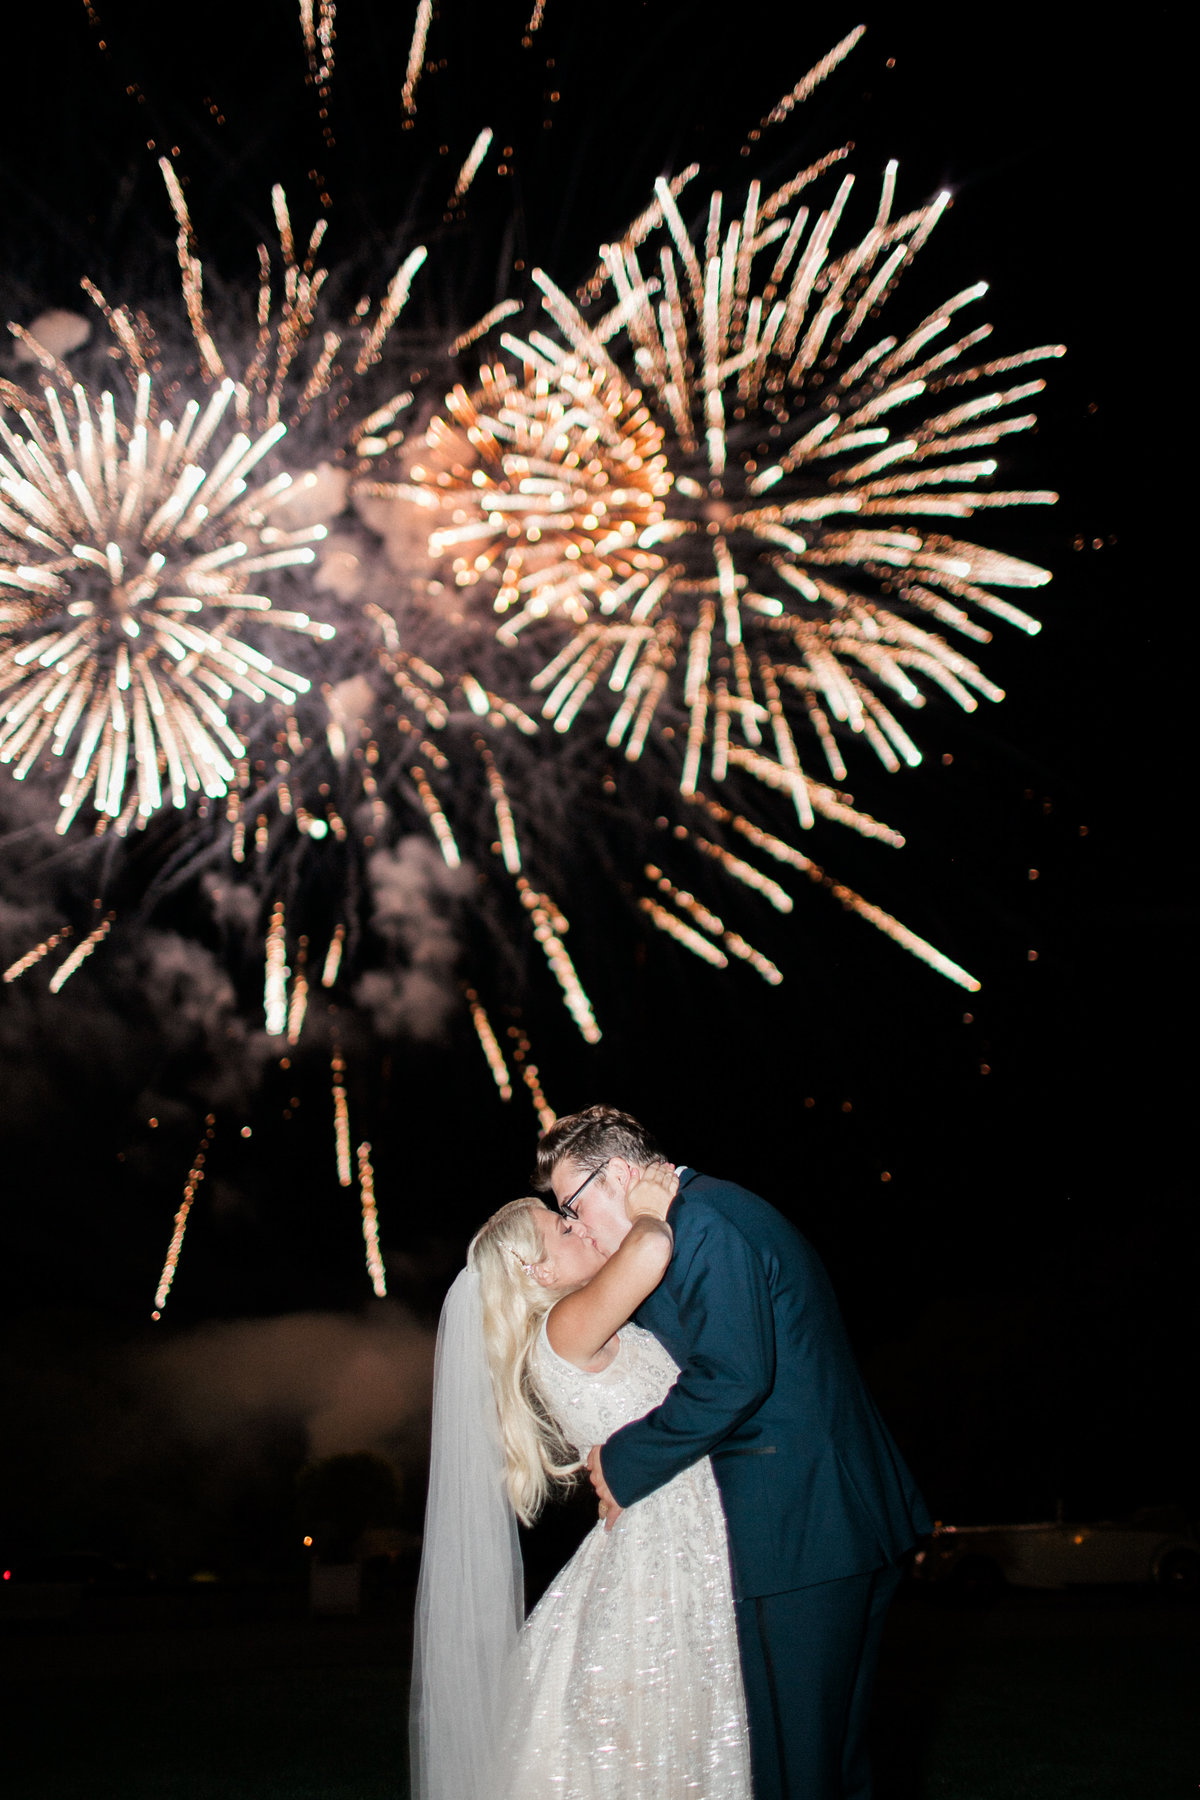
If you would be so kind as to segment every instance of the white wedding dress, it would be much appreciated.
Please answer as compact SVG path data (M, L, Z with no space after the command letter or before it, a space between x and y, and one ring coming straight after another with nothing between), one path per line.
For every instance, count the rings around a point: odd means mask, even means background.
M518 1639L516 1684L508 1737L510 1800L748 1800L750 1795L749 1752L724 1517L710 1463L705 1458L623 1512L610 1533L598 1523L529 1617ZM533 1354L533 1373L545 1402L580 1455L661 1402L679 1371L655 1337L631 1324L622 1328L615 1360L598 1375L581 1371L555 1354L543 1328Z

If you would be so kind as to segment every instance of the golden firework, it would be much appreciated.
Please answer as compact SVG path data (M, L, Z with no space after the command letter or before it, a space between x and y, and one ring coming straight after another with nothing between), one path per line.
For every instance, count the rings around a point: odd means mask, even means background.
M570 623L584 625L592 610L611 615L662 566L662 557L638 547L644 532L661 522L669 484L660 427L653 421L638 392L612 366L600 372L580 358L568 357L555 364L553 384L532 364L518 377L502 364L482 368L479 389L470 395L461 384L446 398L446 415L431 419L421 459L409 469L408 481L447 517L430 538L432 552L450 559L456 586L491 589L494 610L507 616L502 636L510 640L529 622L559 610Z
M703 792L749 781L785 794L805 832L822 816L894 845L904 840L842 792L850 751L865 744L891 773L922 760L903 713L944 694L968 712L1004 696L969 653L989 640L993 618L1034 634L1039 623L1015 600L1049 581L1049 571L964 536L967 521L989 509L1054 502L1053 492L991 487L997 445L1037 424L1027 404L1045 387L1025 367L1064 354L1061 344L988 357L989 323L963 331L958 317L988 291L980 281L893 330L876 321L900 312L894 292L946 210L948 194L897 216L895 163L887 164L879 197L844 244L856 179L848 173L820 202L809 200L848 152L835 149L771 192L752 181L733 210L719 191L690 225L680 201L696 170L655 186L655 198L618 243L603 247L600 268L574 303L542 270L533 272L554 330L501 338L509 363L494 363L479 396L456 392L429 437L442 453L436 471L414 470L411 477L442 509L430 550L450 560L459 585L495 584L502 641L533 623L551 653L531 682L557 732L604 704L608 746L637 761L652 735L674 757L680 794L741 830L753 826ZM502 461L517 429L568 448L564 429L582 396L598 458L636 418L646 502L629 513L619 567L612 538L601 542L591 494L571 490L566 469L523 488L526 472ZM967 973L850 889L833 886L838 899L958 983L977 986ZM690 896L668 884L677 914L648 899L642 910L689 945L697 929ZM830 73L862 33L851 33L781 104L780 118Z

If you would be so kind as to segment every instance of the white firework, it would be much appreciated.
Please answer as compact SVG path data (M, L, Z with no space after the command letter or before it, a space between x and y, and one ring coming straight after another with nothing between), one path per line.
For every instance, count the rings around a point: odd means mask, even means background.
M226 417L238 386L226 377L205 404L192 398L173 414L157 412L150 373L140 371L128 422L111 390L90 396L81 384L46 384L39 404L8 391L0 431L0 757L22 779L46 756L66 765L57 829L64 832L89 795L98 815L127 824L169 803L182 808L190 792L219 797L231 788L245 747L228 716L232 699L292 704L310 684L242 636L251 621L321 638L332 637L334 628L280 607L258 589L272 572L312 562L323 525L294 530L273 522L294 484L286 471L253 487L249 477L287 433L281 421L257 435L231 429Z

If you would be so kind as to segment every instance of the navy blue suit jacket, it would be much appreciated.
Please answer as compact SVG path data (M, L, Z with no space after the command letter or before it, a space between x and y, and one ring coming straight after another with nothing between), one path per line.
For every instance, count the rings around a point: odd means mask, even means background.
M680 1365L680 1375L660 1407L614 1433L602 1449L602 1471L617 1502L629 1506L705 1455L711 1455L728 1525L736 1597L771 1594L870 1571L900 1558L931 1525L920 1496L859 1374L826 1271L812 1246L768 1202L738 1186L688 1171L667 1217L676 1233L673 1260L662 1282L634 1315L635 1322L653 1332Z

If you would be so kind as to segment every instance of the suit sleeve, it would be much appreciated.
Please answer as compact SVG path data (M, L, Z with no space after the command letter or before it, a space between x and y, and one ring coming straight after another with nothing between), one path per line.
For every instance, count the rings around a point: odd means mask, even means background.
M601 1449L601 1468L615 1499L624 1507L646 1496L711 1451L760 1406L774 1385L775 1343L772 1301L765 1268L741 1233L722 1216L707 1210L689 1220L688 1243L677 1247L672 1276L688 1347L687 1361L663 1403L644 1417L618 1430Z

